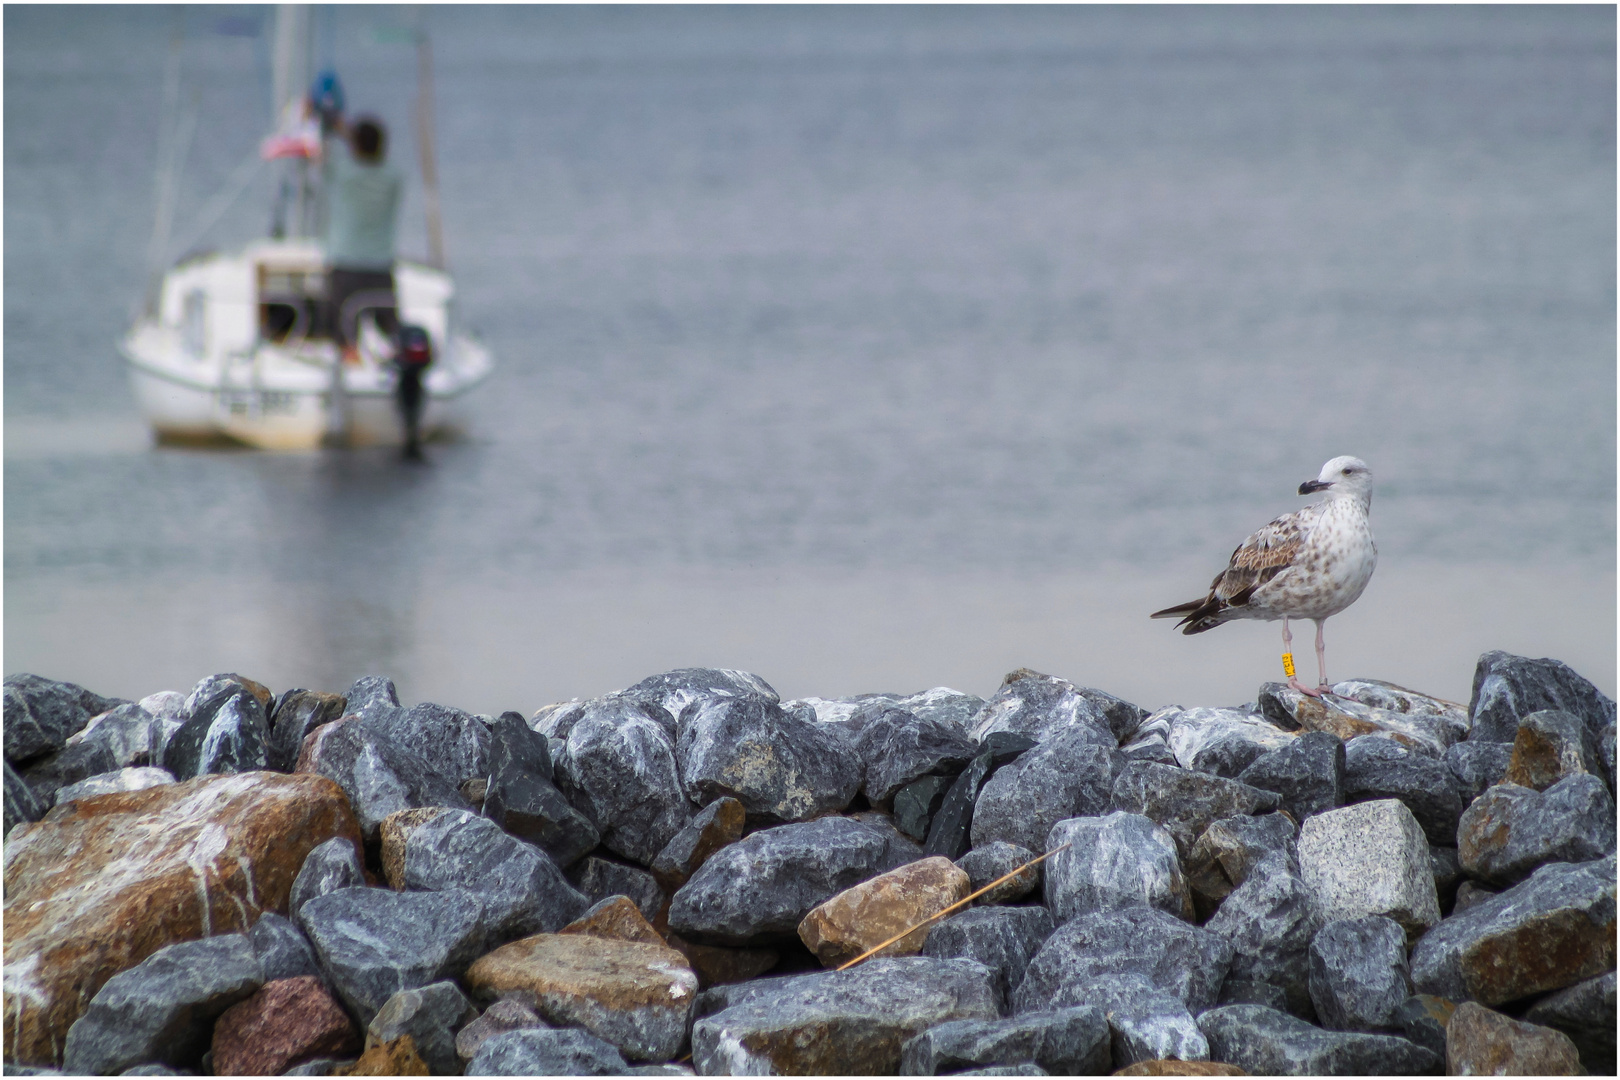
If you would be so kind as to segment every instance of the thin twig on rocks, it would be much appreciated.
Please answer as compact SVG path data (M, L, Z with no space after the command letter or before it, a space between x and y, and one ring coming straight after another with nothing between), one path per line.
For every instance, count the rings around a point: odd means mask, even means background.
M835 971L842 971L859 963L906 937L917 929L945 916L1027 869L1070 847L1072 843L1065 843L1037 857L1023 865L925 919L886 941L838 967Z

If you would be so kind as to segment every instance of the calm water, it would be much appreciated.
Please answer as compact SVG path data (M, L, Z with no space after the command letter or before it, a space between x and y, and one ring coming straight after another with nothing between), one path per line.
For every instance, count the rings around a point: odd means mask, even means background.
M268 123L269 71L261 8L8 7L4 13L5 671L35 670L132 697L232 668L273 685L341 689L360 673L392 674L406 696L491 711L604 692L673 665L747 666L791 696L949 685L985 695L1022 663L1155 704L1241 701L1277 670L1275 625L1242 624L1189 640L1142 616L1197 594L1246 532L1300 503L1293 490L1333 454L1357 453L1374 466L1381 569L1365 599L1328 625L1330 675L1383 677L1466 699L1474 655L1493 647L1562 658L1615 692L1615 14L1612 8L430 8L444 221L463 314L500 361L468 436L411 470L384 452L277 455L148 447L114 348L145 287L165 53L183 32L183 105L197 109L175 240L256 146ZM396 160L413 165L414 54L373 34L396 9L344 7L320 17L352 106L389 121ZM275 175L266 168L197 247L230 246L264 233ZM419 185L404 209L403 253L426 252Z

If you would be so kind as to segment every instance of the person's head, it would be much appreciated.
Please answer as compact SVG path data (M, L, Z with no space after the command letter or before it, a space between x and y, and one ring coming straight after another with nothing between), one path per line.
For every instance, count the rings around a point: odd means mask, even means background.
M381 122L373 117L368 116L358 119L352 126L352 145L356 156L361 160L367 162L379 162L383 160L386 152L386 131Z

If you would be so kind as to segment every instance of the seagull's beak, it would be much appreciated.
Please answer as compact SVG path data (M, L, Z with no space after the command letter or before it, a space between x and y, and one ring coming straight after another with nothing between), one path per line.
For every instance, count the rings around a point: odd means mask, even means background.
M1298 490L1299 495L1308 495L1328 488L1334 485L1332 481L1323 481L1318 479L1307 481L1301 484Z

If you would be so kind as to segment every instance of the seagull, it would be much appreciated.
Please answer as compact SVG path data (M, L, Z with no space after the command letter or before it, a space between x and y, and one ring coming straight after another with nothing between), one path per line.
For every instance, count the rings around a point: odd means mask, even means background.
M1360 597L1376 567L1377 553L1369 521L1372 474L1364 461L1352 456L1338 456L1326 462L1317 478L1300 484L1299 495L1327 492L1319 502L1278 518L1248 537L1233 553L1228 567L1215 577L1207 597L1154 612L1150 618L1182 617L1178 625L1190 636L1236 619L1283 620L1284 669L1291 687L1315 698L1330 690L1325 670L1323 626L1326 619L1346 609ZM1313 691L1295 678L1289 619L1309 618L1315 622L1320 684Z

